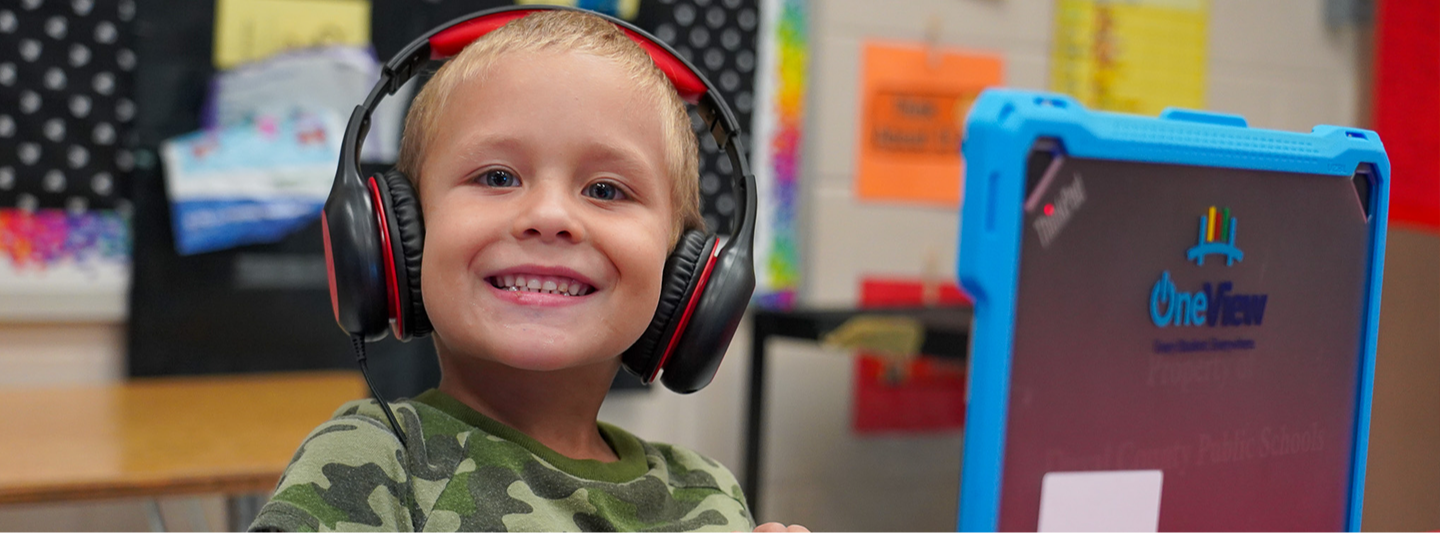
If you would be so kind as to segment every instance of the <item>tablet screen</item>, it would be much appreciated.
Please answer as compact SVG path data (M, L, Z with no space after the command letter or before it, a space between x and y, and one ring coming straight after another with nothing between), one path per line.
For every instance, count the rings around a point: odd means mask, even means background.
M1367 219L1368 179L1078 158L1056 155L1038 144L1028 173L999 523L1001 530L1035 530L1039 525L1044 479L1051 472L1158 472L1159 530L1343 530L1349 493L1370 229Z

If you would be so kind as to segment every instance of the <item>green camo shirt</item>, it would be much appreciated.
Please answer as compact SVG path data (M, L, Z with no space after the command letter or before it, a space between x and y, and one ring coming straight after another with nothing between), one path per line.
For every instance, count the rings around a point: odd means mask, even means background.
M273 497L262 509L250 529L300 531L343 530L435 531L481 530L498 531L750 531L755 526L734 475L717 462L681 447L645 442L614 426L600 422L598 429L620 459L611 463L566 458L516 430L480 414L447 395L433 389L413 399L390 404L405 431L409 447L403 449L375 400L348 402L304 440L281 479Z

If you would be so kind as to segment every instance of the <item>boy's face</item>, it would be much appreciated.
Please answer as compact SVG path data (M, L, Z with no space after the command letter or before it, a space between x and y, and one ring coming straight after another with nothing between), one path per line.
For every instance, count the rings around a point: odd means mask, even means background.
M617 357L645 331L657 305L674 209L667 173L660 111L634 92L635 83L613 62L585 53L526 52L502 56L476 81L461 84L444 105L423 164L420 194L426 225L422 285L425 306L437 334L437 343L454 357L479 357L520 369L554 370L596 363Z

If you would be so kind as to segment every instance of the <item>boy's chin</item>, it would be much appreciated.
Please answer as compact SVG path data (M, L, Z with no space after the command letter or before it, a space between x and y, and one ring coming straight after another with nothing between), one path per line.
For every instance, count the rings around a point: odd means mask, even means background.
M612 350L605 347L597 347L592 339L585 339L578 335L571 335L560 339L552 338L547 341L539 341L533 338L524 339L514 338L491 338L478 353L486 354L486 358L492 361L515 369L540 372L565 370L593 365L615 359L625 347Z
M506 366L520 370L540 372L558 371L593 365L598 362L614 358L599 356L585 357L577 356L572 353L559 353L535 351L528 353L517 353L513 352L495 359L495 361Z

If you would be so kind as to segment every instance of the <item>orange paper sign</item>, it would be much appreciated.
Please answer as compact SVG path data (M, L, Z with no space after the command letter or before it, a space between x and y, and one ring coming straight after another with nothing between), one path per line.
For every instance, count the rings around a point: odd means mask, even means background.
M864 53L861 120L856 184L858 197L865 200L908 201L951 207L959 205L961 172L960 146L964 119L973 100L984 87L1001 84L1003 74L1002 61L998 56L929 48L919 45L867 43Z

